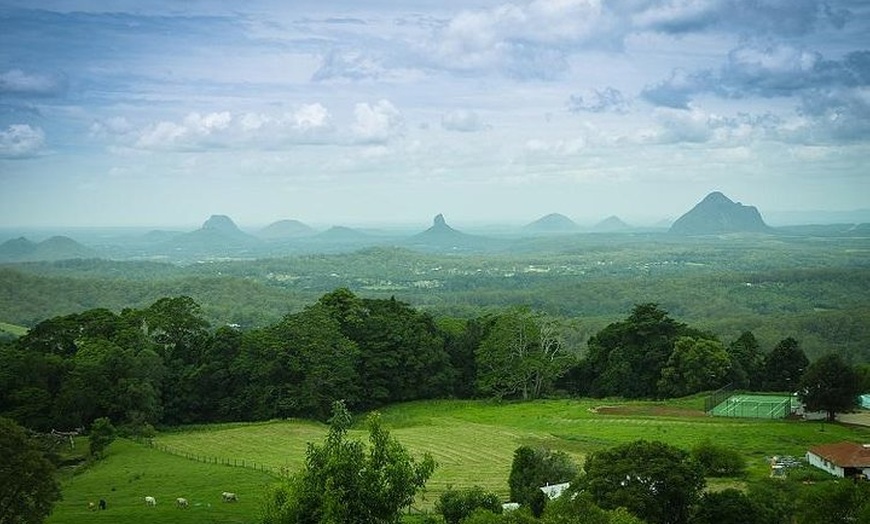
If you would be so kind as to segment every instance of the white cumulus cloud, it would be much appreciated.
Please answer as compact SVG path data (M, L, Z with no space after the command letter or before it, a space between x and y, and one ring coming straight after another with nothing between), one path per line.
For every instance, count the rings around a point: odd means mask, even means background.
M355 122L352 127L353 135L357 142L374 144L388 142L391 138L403 134L405 123L404 116L389 100L381 100L375 104L361 103L356 104L354 112Z

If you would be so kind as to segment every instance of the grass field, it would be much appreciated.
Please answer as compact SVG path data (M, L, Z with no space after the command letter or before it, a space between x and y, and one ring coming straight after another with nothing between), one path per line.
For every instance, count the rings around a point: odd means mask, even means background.
M0 334L4 333L8 333L16 337L20 337L26 334L28 330L26 327L8 323L0 322Z
M750 479L768 475L767 457L774 455L803 456L807 448L816 444L846 440L870 442L870 428L813 422L709 417L704 414L702 396L663 403L586 400L571 400L497 404L484 402L458 401L417 402L390 407L381 412L383 425L415 455L430 451L440 465L427 486L427 496L416 505L429 508L447 486L464 487L478 484L507 498L507 481L514 450L522 444L542 445L568 452L581 463L586 453L636 439L659 440L687 449L706 438L739 451L748 459ZM304 421L289 420L259 423L218 425L159 434L154 444L171 449L171 453L122 440L112 444L110 456L95 468L75 477L64 486L64 499L49 522L59 523L137 521L150 515L148 522L255 522L264 485L277 480L263 472L212 463L221 461L254 463L280 472L283 467L292 472L303 464L307 442L320 442L326 431L325 425ZM110 510L102 521L86 510L87 500L96 500L111 492ZM237 491L241 499L238 505L220 504L220 491ZM176 496L186 496L193 506L187 512L170 507ZM145 508L141 498L148 493L158 498L158 508ZM366 433L361 422L351 435L365 440ZM209 464L182 457L186 455L213 462Z

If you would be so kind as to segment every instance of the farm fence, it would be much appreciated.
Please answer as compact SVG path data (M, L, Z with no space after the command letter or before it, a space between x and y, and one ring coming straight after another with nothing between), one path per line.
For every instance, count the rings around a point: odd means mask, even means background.
M161 443L154 442L153 439L144 439L144 443L150 447L166 453L181 457L190 460L208 464L216 464L255 470L267 473L276 476L285 477L289 475L289 469L285 467L276 468L275 466L246 459L231 458L214 456L205 456L171 447Z

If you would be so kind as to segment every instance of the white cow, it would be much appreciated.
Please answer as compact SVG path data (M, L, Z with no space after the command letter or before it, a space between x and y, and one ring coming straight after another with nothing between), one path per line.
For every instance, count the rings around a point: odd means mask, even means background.
M237 496L235 493L231 492L223 492L222 494L222 498L223 502L236 502L238 501Z
M185 498L180 497L176 499L176 507L181 508L185 509L189 507L189 503L187 499Z
M146 506L156 506L156 499L152 496L145 496L144 498Z

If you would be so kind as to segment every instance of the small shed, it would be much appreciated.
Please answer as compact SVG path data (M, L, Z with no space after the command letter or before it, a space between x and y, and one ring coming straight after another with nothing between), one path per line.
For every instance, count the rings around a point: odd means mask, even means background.
M808 463L838 477L855 477L861 475L865 478L870 477L870 444L860 444L849 442L840 442L815 446L807 452L806 456Z

